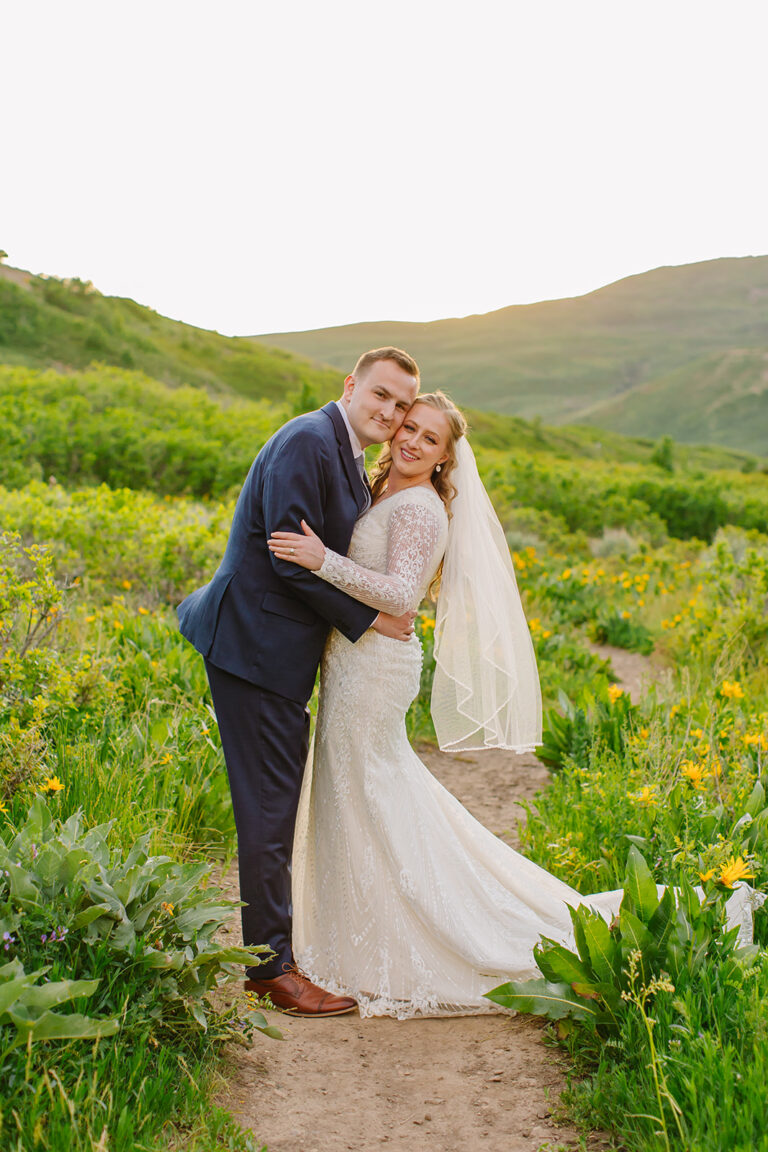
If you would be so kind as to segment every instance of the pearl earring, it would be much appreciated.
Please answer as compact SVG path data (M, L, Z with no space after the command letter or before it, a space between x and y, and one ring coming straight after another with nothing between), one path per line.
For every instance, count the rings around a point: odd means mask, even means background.
M435 470L438 474L441 470L441 465L439 464L437 465L436 466Z

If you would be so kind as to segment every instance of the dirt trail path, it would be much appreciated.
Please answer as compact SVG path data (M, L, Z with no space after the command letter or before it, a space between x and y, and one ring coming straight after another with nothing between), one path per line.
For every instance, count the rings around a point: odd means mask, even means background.
M219 1101L272 1152L335 1152L349 1148L365 1152L385 1146L419 1152L537 1152L542 1148L578 1148L578 1133L555 1123L553 1112L565 1083L565 1061L542 1041L543 1026L529 1017L488 1016L422 1020L360 1019L356 1014L323 1020L293 1020L276 1013L275 1020L286 1036L285 1044L257 1038L251 1050L235 1049L228 1070L228 1086ZM490 751L451 757L429 747L419 753L432 772L479 820L508 843L517 844L517 824L525 815L518 801L530 799L546 783L547 771L533 756ZM637 699L642 682L649 678L649 661L618 649L600 648L599 654L611 660L618 679ZM223 881L236 899L237 885L234 869ZM239 941L239 922L235 919L227 931ZM607 1142L596 1136L588 1147L603 1148Z

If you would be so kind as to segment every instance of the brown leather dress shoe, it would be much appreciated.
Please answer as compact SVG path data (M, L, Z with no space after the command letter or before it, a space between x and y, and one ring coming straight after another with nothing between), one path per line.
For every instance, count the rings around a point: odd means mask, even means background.
M246 979L245 989L261 997L268 995L275 1006L296 1017L316 1017L340 1015L353 1011L358 1005L353 998L331 994L311 982L308 977L295 966L285 965L285 974L269 979L258 980Z

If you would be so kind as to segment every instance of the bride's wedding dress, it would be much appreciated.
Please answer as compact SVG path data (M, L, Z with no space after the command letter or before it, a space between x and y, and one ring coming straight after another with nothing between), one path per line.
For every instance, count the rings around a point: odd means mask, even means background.
M608 917L618 911L622 891L583 896L522 856L485 828L435 779L408 744L405 714L419 690L422 653L417 637L404 644L369 630L355 645L333 630L323 657L314 753L307 767L297 821L293 866L293 943L297 963L320 987L357 998L361 1016L390 1015L400 1018L502 1011L482 995L503 981L539 977L532 950L541 935L572 943L568 905L587 903ZM357 523L347 559L328 551L319 575L379 610L399 614L420 605L445 551L449 519L435 489L418 485L377 502ZM748 902L737 912L748 938L752 927Z

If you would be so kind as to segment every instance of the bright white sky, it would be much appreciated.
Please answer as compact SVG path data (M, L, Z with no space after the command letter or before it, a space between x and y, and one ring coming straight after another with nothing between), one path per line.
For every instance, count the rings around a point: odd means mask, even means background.
M391 0L205 0L25 0L3 4L0 19L0 241L12 264L39 272L90 279L105 293L129 296L169 316L230 334L250 334L379 319L425 320L576 294L659 265L768 252L766 157L768 6L764 0Z

